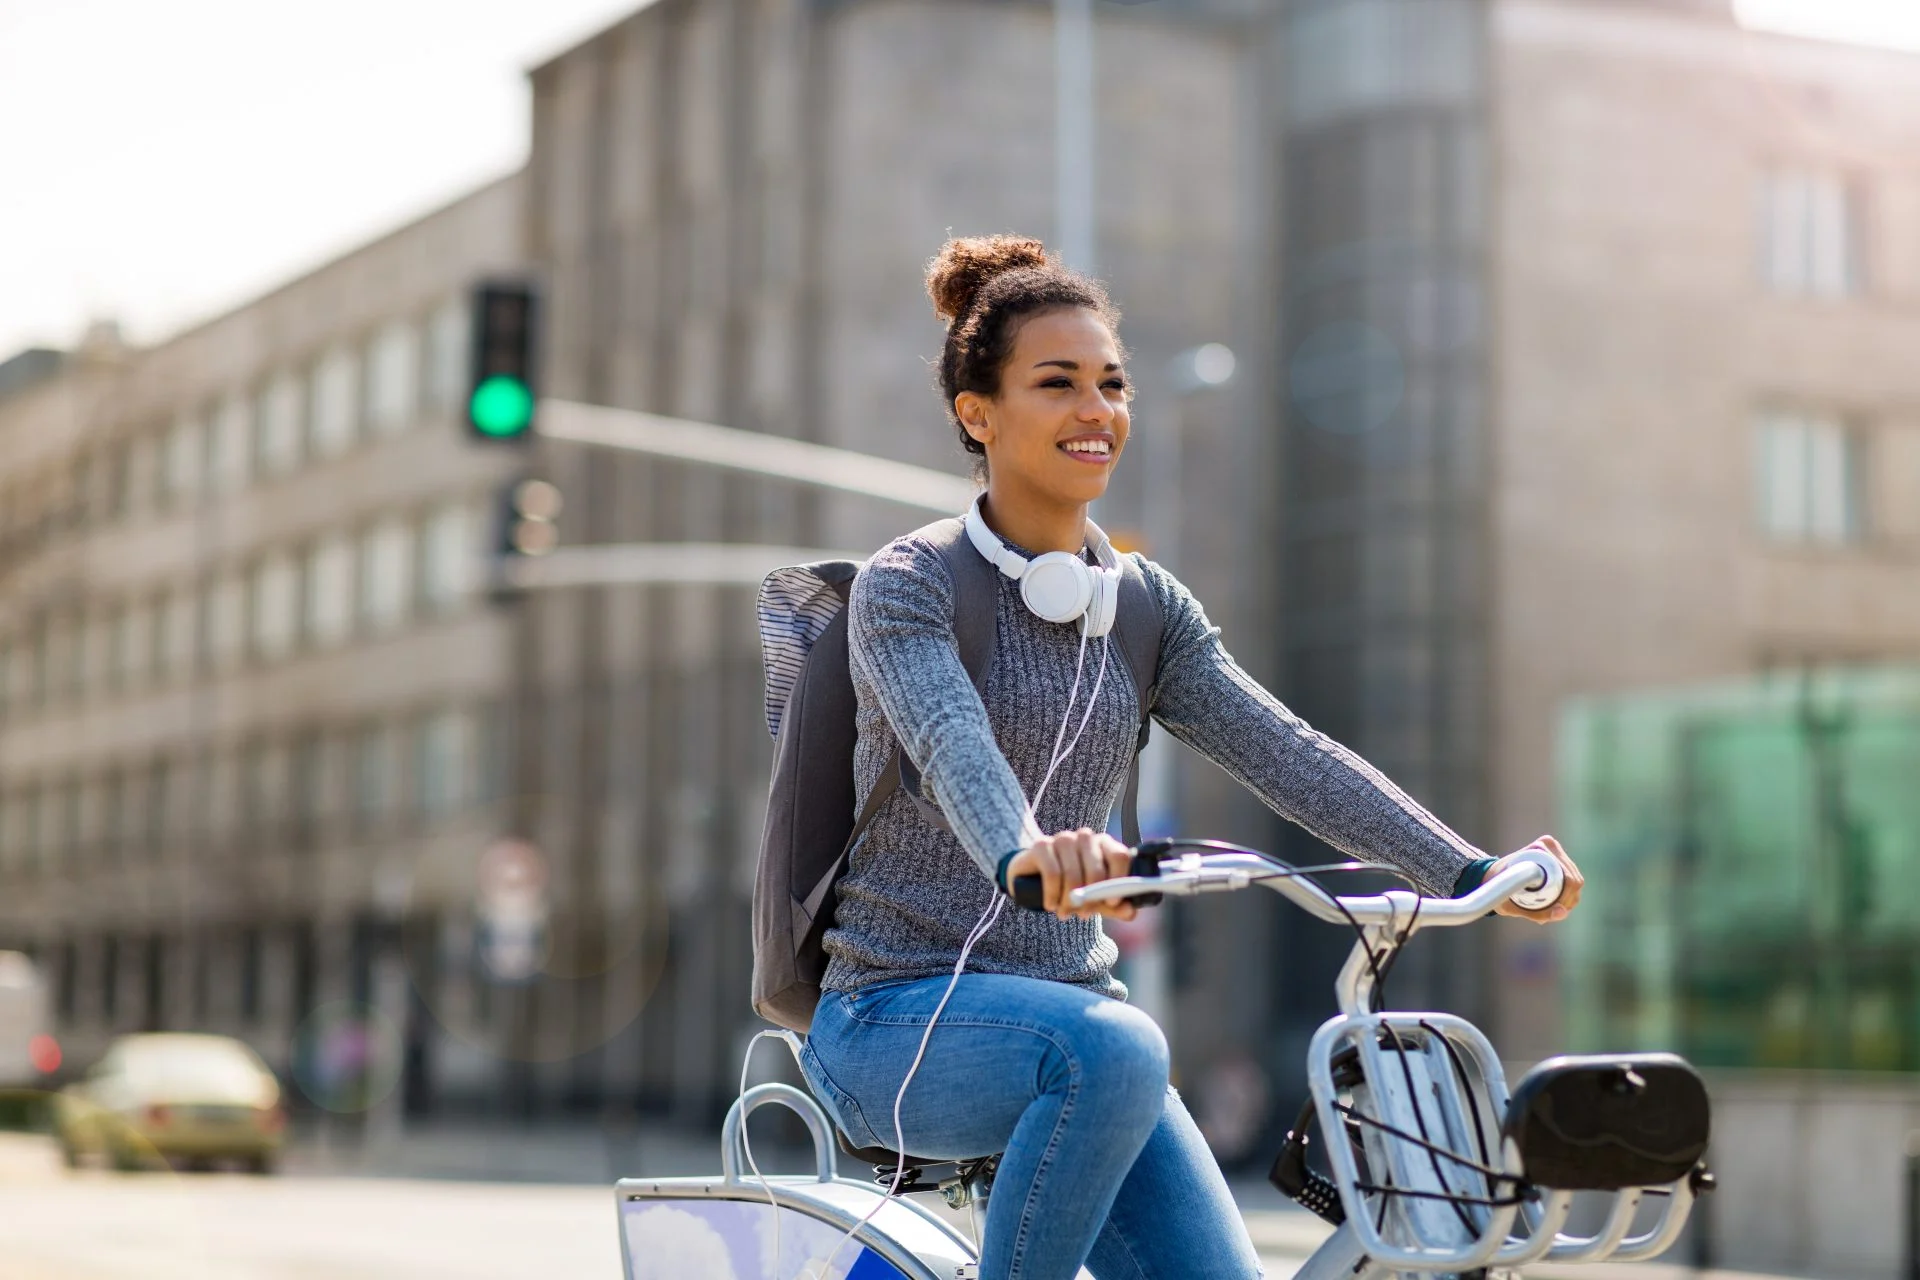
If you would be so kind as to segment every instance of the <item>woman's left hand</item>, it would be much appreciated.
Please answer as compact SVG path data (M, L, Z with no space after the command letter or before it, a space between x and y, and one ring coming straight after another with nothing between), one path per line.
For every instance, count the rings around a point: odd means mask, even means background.
M1496 914L1525 919L1544 924L1557 922L1566 918L1579 902L1584 884L1584 878L1575 863L1553 836L1544 834L1520 851L1545 850L1560 862L1565 870L1565 880L1560 896L1551 906L1540 909L1527 909L1519 906L1510 899L1496 908ZM1486 874L1489 879L1506 869L1519 854L1515 853L1499 860Z

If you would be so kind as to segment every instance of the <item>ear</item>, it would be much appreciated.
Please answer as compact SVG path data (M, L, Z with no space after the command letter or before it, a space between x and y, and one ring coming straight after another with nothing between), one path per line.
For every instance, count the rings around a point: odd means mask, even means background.
M970 437L984 446L993 443L994 431L987 412L988 405L985 398L972 391L965 391L956 397L954 409L961 425Z

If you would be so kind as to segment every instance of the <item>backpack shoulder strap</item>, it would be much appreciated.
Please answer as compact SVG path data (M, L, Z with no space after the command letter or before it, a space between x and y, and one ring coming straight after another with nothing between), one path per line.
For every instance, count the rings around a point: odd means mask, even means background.
M956 517L930 523L913 534L937 547L948 570L952 588L954 633L961 663L983 698L997 642L998 572L978 553L966 536L964 522ZM899 784L929 823L942 830L950 830L944 814L922 795L920 771L896 743L897 768L882 776L897 774Z

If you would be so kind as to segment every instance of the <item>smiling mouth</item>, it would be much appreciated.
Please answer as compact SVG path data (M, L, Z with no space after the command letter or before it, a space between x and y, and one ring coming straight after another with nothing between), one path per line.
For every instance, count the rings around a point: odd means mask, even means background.
M1111 461L1113 454L1111 443L1104 441L1075 441L1058 446L1060 450L1078 462L1095 465L1102 465Z

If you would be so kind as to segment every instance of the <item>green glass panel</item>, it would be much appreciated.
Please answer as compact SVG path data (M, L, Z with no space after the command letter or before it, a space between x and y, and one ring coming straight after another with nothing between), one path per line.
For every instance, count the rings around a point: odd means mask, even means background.
M1560 736L1561 831L1587 875L1588 889L1566 932L1563 969L1571 1036L1579 1049L1669 1048L1716 1066L1920 1071L1920 670L1828 670L1580 702L1566 710Z

